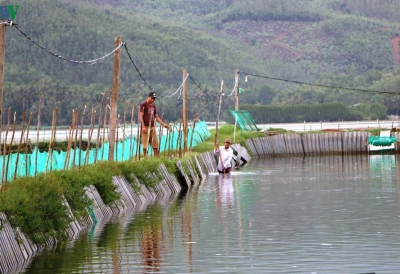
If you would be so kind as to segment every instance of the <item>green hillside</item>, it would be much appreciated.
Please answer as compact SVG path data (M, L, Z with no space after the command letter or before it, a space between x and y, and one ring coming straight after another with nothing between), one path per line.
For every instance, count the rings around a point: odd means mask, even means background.
M396 42L399 26L397 15L399 9L394 1L293 1L249 1L229 0L215 1L107 0L21 0L16 20L17 27L37 43L36 45L14 27L7 27L6 48L4 107L11 108L21 117L24 109L35 114L40 96L44 97L43 124L51 124L53 108L58 107L59 124L71 124L72 109L83 110L85 103L88 108L100 108L102 93L108 94L112 84L113 72L113 55L98 63L90 65L67 61L52 55L56 53L72 61L93 60L113 51L115 37L120 36L127 46L121 48L121 66L119 100L119 111L122 115L127 103L138 105L152 88L162 96L156 102L160 113L165 113L165 120L174 121L180 118L181 102L178 89L182 83L182 71L187 70L190 75L189 87L189 116L191 120L196 112L201 120L215 120L220 82L224 79L224 90L223 111L233 105L234 70L241 71L239 82L244 91L240 96L240 104L305 104L339 102L348 105L360 103L385 103L389 113L397 113L399 108L395 94L400 84L397 72L400 60ZM248 83L244 81L245 73L250 74ZM324 86L345 87L350 89L328 88ZM0 1L4 5L9 5L7 1ZM302 82L316 85L298 84ZM390 93L381 95L380 91Z

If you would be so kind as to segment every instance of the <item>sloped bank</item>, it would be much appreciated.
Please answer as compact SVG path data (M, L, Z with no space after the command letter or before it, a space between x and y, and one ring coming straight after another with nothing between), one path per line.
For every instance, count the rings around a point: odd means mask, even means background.
M85 186L83 190L90 203L86 208L86 214L79 218L75 217L70 205L75 201L68 202L63 193L59 193L59 199L70 220L67 226L63 231L70 241L74 239L83 231L94 227L97 223L106 222L113 216L118 216L127 211L138 211L145 210L147 206L157 202L176 198L181 193L202 183L209 173L216 172L217 162L212 152L207 152L174 162L178 173L171 173L165 164L160 164L156 170L150 170L145 174L149 179L158 181L153 185L143 182L132 171L129 176L119 175L111 176L112 182L119 199L107 203L94 185ZM20 227L13 226L5 214L0 212L0 273L17 273L27 267L33 258L47 247L52 248L58 243L58 236L62 232L55 233L54 237L46 238L43 243L38 244L39 237L28 237ZM247 151L237 143L231 146L235 152L234 160L239 165L243 165L251 159ZM37 231L40 237L41 232Z

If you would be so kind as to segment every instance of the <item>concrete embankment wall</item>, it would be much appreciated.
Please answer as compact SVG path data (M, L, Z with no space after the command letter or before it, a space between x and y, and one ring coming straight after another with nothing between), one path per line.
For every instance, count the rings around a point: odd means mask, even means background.
M299 134L283 134L249 139L245 142L251 154L256 156L281 155L288 155L286 154L299 155L328 154L343 154L368 153L368 138L373 134L369 132L325 132L327 133ZM400 132L392 132L392 136L400 140ZM396 146L396 153L398 150L398 146Z
M154 188L149 189L143 184L132 174L135 181L135 187L140 189L139 193L124 177L117 176L113 176L112 179L117 188L117 192L121 194L121 199L110 205L104 203L95 187L91 186L86 188L86 195L93 201L93 207L88 209L89 213L88 217L83 220L77 220L74 218L66 200L63 201L72 217L73 221L68 228L68 232L72 243L82 231L92 228L96 228L96 224L107 222L111 217L120 215L125 212L140 211L144 210L147 206L157 202L163 204L175 198L183 191L195 187L203 182L209 173L217 172L217 163L213 152L208 152L193 157L189 160L178 160L176 164L180 173L180 178L177 178L173 175L169 173L164 165L159 165L157 177L162 179ZM22 233L20 229L11 227L4 213L0 213L0 273L7 274L14 273L18 273L29 265L33 257L39 254L46 247L36 245ZM237 144L232 145L235 152L234 160L240 165L248 162L250 157L246 149ZM47 247L51 247L55 246L56 242L51 240L47 243ZM149 174L149 176L157 176L154 174Z

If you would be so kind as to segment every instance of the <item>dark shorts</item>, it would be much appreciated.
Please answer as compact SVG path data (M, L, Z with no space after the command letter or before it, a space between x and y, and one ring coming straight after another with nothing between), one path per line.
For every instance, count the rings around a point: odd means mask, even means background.
M228 168L227 169L226 167L225 172L218 170L219 173L230 173L231 171L231 167Z

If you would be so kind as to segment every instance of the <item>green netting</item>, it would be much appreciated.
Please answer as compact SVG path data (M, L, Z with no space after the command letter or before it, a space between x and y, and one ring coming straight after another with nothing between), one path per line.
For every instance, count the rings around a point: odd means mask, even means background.
M108 161L109 142L105 142L99 149L93 148L91 150L71 149L69 153L63 151L61 152L53 151L49 154L47 151L41 152L35 147L31 154L13 154L0 156L0 170L5 170L8 172L2 172L3 180L11 181L15 177L35 176L35 172L40 173L49 172L53 170L58 170L69 169L75 166L82 166L94 163L101 160ZM137 151L143 153L141 142L136 140L136 136L129 137L124 140L116 142L114 148L114 161L125 161L133 158L137 155ZM175 125L170 131L168 135L162 135L159 140L160 142L160 156L162 157L164 152L168 150L176 150L183 149L184 141L179 126ZM195 128L188 126L188 137L187 144L189 149L196 146L210 137L210 133L208 129L205 121L200 121L195 124ZM149 155L153 155L152 149L148 150Z
M234 118L237 122L242 131L259 131L259 130L256 125L250 114L247 110L230 110L230 111Z
M376 146L389 146L398 141L396 137L392 137L388 136L389 137L375 136L370 136L368 140L368 143L373 145Z

